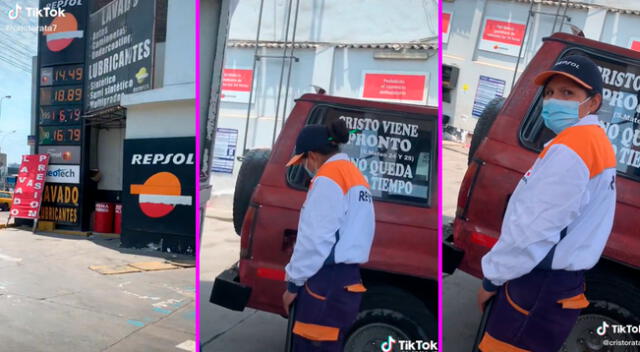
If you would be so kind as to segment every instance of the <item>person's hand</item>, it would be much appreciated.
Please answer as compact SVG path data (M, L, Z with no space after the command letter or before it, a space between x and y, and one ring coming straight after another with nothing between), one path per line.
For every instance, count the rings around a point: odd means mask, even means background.
M283 293L282 299L286 315L288 316L289 314L289 308L297 296L297 293L292 293L287 290Z
M482 286L479 289L477 299L478 304L481 311L484 312L485 306L489 299L495 295L497 291L489 291L485 290Z

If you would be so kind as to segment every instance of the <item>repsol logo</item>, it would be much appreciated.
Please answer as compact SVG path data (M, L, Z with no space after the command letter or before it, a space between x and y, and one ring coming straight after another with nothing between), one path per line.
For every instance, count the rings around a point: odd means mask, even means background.
M580 65L572 61L564 60L562 61L558 61L556 65L568 65L575 68L575 69L579 69Z
M180 165L194 165L194 154L192 153L187 154L183 153L170 153L166 154L160 153L151 153L147 154L132 154L131 165L165 165L169 164Z
M72 169L64 169L60 168L58 169L52 170L48 170L47 173L47 177L68 178L74 178L76 174L75 173Z

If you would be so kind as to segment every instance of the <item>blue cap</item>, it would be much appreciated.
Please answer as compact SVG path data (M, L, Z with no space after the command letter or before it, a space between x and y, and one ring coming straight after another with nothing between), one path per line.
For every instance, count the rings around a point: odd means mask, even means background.
M313 151L319 151L324 149L331 143L328 128L323 125L308 125L303 128L298 136L296 141L295 154L286 165L287 167L298 164L302 161L302 157L308 152Z
M562 58L554 65L552 69L541 73L534 79L534 83L538 85L545 85L550 78L555 75L562 75L572 80L589 91L602 94L603 88L603 84L602 77L597 65L588 57L579 55L572 55Z

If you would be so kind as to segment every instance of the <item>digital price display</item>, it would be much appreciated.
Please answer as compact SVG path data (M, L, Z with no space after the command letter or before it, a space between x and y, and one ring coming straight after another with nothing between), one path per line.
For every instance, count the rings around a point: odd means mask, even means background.
M83 96L83 90L82 86L62 86L58 87L50 87L40 88L40 105L58 105L72 103L81 103Z
M54 126L40 126L39 129L39 145L73 145L81 143L81 126L70 127L60 126L62 127Z
M41 68L40 86L53 86L73 84L79 84L83 81L84 68L82 64L76 65L67 65L52 67Z
M67 106L40 106L40 125L48 125L79 124L81 123L82 105L71 105Z

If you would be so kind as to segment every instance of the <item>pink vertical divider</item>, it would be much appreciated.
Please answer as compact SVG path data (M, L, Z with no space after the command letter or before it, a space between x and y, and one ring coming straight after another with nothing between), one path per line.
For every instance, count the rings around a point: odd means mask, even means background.
M438 184L439 188L438 217L438 277L437 275L438 283L438 350L442 352L443 334L443 316L442 312L443 308L442 295L442 259L443 225L442 221L443 201L442 152L442 141L443 135L442 116L443 112L442 107L442 32L442 0L438 0L438 82L438 144Z
M200 0L194 0L195 2L195 86L195 141L195 154L196 158L195 171L195 207L196 234L196 258L195 281L195 338L196 352L200 350L200 266L200 215L199 211L200 201L200 180L199 176L200 164L200 92L200 24Z

